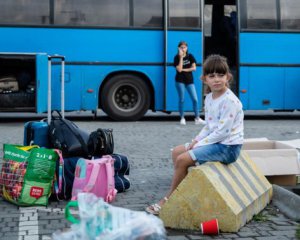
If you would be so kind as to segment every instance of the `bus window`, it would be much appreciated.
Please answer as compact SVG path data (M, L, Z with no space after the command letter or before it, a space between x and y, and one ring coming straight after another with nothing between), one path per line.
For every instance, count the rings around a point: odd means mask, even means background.
M204 8L204 23L205 21L204 28L204 33L205 37L211 37L212 35L212 5L205 5Z
M241 19L240 18L241 24L241 28L244 29L276 29L278 28L277 23L277 13L276 0L241 0L241 15L240 13Z
M55 4L54 23L58 25L76 25L105 26L109 26L124 27L129 26L129 0L116 0L112 1L102 0L88 0L84 1L80 0L57 0Z
M135 27L160 27L160 29L163 25L163 8L162 1L160 0L142 1L138 0L134 0L134 5L133 3L134 9L133 21Z
M169 25L172 29L172 27L191 28L200 28L201 24L200 17L200 4L199 0L184 0L186 1L178 0L172 0L174 1L169 1Z
M50 18L49 13L50 11L49 0L11 0L7 1L0 1L0 24L9 24L13 25L16 24L21 25L19 24L26 25L40 25L49 24Z
M282 0L280 1L281 7L281 29L286 30L300 30L300 1L298 0Z

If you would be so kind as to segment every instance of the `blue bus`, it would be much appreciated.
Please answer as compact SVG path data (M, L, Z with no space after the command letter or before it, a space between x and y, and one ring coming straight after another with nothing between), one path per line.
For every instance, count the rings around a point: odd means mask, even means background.
M190 50L197 60L197 70L194 74L195 82L201 111L204 97L206 93L199 78L203 59L210 54L217 53L227 57L235 80L231 87L241 100L245 110L291 110L300 109L299 93L300 89L300 1L295 0L134 0L5 0L0 3L0 112L23 111L42 113L47 111L47 97L48 55L60 54L64 56L66 61L65 72L65 111L96 111L101 108L110 118L117 120L139 120L148 110L168 112L178 111L178 98L175 86L175 70L172 60L177 52L177 43L182 40L188 42ZM52 108L60 109L60 74L59 63L54 63L52 70ZM6 79L15 80L19 84L17 89L1 90L1 83ZM192 112L192 103L188 97L185 102L185 109Z

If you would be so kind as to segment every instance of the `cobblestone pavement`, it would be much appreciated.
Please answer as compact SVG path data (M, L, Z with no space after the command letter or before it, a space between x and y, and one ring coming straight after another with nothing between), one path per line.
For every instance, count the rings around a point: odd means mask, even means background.
M197 134L201 127L194 125L192 119L188 121L186 126L180 126L175 118L150 118L136 122L111 122L101 117L92 122L90 118L74 119L78 126L89 131L93 131L97 128L113 128L115 141L115 152L127 155L131 164L130 178L133 186L127 192L118 194L116 201L112 204L130 209L143 211L146 206L157 201L167 192L172 176L172 161L170 157L170 149L177 145L191 140ZM64 218L64 208L67 202L51 202L48 207L17 207L5 201L0 198L0 240L32 240L51 239L51 234L58 229L67 229L70 225ZM188 231L167 229L169 239L175 240L180 239L253 239L261 240L296 239L295 234L299 224L287 218L271 204L258 217L248 223L237 233L224 233L214 237L204 236L198 231ZM265 137L276 140L287 140L300 138L300 119L257 120L245 120L245 138L251 138ZM21 144L23 140L23 125L25 120L8 120L12 122L7 123L3 120L0 121L0 155L3 156L2 147L3 143Z

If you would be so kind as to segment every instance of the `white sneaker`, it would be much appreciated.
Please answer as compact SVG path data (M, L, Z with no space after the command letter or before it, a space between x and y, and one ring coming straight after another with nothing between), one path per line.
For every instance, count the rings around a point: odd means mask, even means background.
M204 125L207 123L205 121L198 117L198 118L195 119L195 125L200 125L200 124Z
M185 118L181 118L180 123L180 125L186 125L186 121Z

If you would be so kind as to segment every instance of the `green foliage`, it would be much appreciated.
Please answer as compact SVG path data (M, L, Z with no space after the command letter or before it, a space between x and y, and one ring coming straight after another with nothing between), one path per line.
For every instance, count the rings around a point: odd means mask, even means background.
M299 224L297 229L296 232L296 238L299 239L300 239L300 224Z
M268 221L269 217L265 214L264 215L261 211L261 213L257 213L259 214L253 216L253 220L257 222L263 222Z

